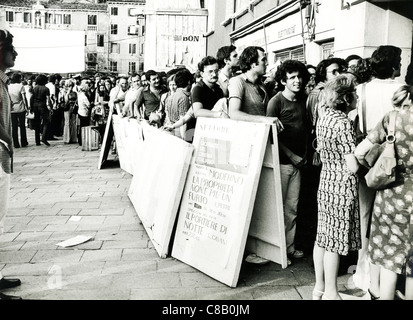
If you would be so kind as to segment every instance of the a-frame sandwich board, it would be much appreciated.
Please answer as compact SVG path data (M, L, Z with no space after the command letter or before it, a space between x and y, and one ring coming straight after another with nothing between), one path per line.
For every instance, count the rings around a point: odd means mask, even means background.
M278 145L267 147L276 138L274 126L270 137L271 124L265 124L224 119L198 118L193 143L195 148L183 194L172 251L172 256L231 287L236 287L244 256L251 220L254 220L253 211L258 212L262 220L267 214L276 215L277 224L269 227L275 233L284 233L282 205L280 210L281 193L279 177L279 173L268 179L260 179L266 152L276 153ZM271 241L265 252L276 246L274 253L266 255L286 268L285 236L281 235L279 241ZM258 189L267 188L259 185L261 183L279 184L273 190L274 200L265 196L264 201L273 201L277 199L276 206L263 206L256 202ZM253 238L262 239L260 230L255 230ZM276 208L276 212L267 212L270 207ZM279 170L275 162L273 171ZM256 227L262 224L253 222ZM252 248L262 250L258 246Z

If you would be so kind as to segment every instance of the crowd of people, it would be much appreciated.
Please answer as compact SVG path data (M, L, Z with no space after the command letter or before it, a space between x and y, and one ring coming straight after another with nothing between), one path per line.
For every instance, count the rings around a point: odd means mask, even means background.
M297 245L300 229L310 230L315 275L314 300L327 300L340 299L337 281L341 257L357 251L357 269L352 278L355 286L367 292L371 299L394 299L397 291L396 285L400 277L405 278L403 294L399 290L399 297L413 300L413 220L412 207L413 134L411 127L413 120L413 86L410 65L404 82L399 79L401 72L401 48L389 45L379 46L369 58L352 54L346 58L330 57L313 66L296 60L283 60L275 69L267 70L267 55L263 47L253 46L246 47L239 56L236 46L230 45L221 47L214 56L206 56L199 62L197 73L181 67L164 72L149 70L141 74L115 77L97 74L92 77L75 76L65 79L58 75L39 75L25 79L20 73L12 74L10 85L5 71L12 66L17 54L11 45L12 37L8 32L0 31L1 55L2 103L0 123L1 190L1 204L0 221L6 210L8 184L3 177L10 177L13 149L27 146L26 115L31 114L28 127L34 129L36 145L49 145L48 140L62 136L64 143L82 143L82 126L98 125L102 139L109 113L146 122L191 144L198 117L218 118L274 124L277 129L288 265L306 255ZM399 116L396 123L396 152L398 159L399 183L387 189L378 191L368 188L363 177L366 170L364 157L374 143L384 142L391 110L398 110ZM300 215L307 215L315 223L296 228ZM252 263L267 263L266 259L250 253L245 260ZM5 101L7 85L10 96L10 106ZM11 110L11 123L7 119L7 110Z

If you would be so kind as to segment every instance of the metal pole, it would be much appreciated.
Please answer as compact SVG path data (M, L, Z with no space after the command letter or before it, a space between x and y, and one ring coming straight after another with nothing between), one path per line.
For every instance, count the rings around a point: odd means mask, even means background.
M303 50L304 62L306 65L306 56L305 43L304 26L302 12L302 5L301 0L299 0L300 9L301 25L302 31L301 36L302 34L302 39L303 45L302 43Z

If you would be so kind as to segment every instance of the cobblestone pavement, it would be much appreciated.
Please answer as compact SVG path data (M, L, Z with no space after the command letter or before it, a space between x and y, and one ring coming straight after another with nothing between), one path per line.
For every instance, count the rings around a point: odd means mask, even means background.
M84 151L76 144L64 145L62 140L50 141L51 147L34 145L34 132L28 128L29 146L15 150L14 170L11 181L10 207L8 215L5 219L5 232L0 238L0 269L5 277L19 277L22 281L22 286L2 291L7 294L19 295L24 299L105 300L190 300L194 299L215 300L310 300L314 282L314 272L311 264L312 256L305 257L284 270L280 265L271 262L265 265L253 265L243 262L237 287L231 288L172 257L161 259L153 247L127 195L132 176L121 169L113 155L109 155L107 165L98 171L99 151ZM78 235L92 236L92 240L76 246L64 248L57 246L58 242L72 238ZM340 289L344 289L350 275L345 274L339 277ZM364 299L353 295L343 294L344 299Z

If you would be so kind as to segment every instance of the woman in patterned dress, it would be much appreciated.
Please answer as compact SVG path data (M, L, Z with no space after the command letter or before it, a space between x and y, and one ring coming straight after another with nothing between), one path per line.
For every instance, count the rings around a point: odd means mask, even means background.
M392 102L398 113L396 120L395 137L395 146L397 161L397 170L398 176L397 183L387 189L377 191L374 203L372 220L368 250L371 263L380 266L380 300L393 300L395 295L397 275L406 272L406 299L413 299L412 257L413 251L413 135L413 109L412 105L413 95L413 86L403 85L394 93ZM374 143L381 143L385 141L389 117L389 112L377 125L359 145L354 153L362 164L365 155L370 149Z
M338 292L337 279L340 259L340 255L347 255L350 250L358 250L361 246L359 211L358 200L358 178L356 174L359 165L353 153L355 146L355 134L351 120L347 117L347 113L356 106L357 99L353 77L347 74L342 74L327 82L324 89L327 108L325 114L318 120L316 130L318 145L322 166L317 196L318 208L318 216L317 235L313 255L316 281L312 299L332 300L341 298Z

